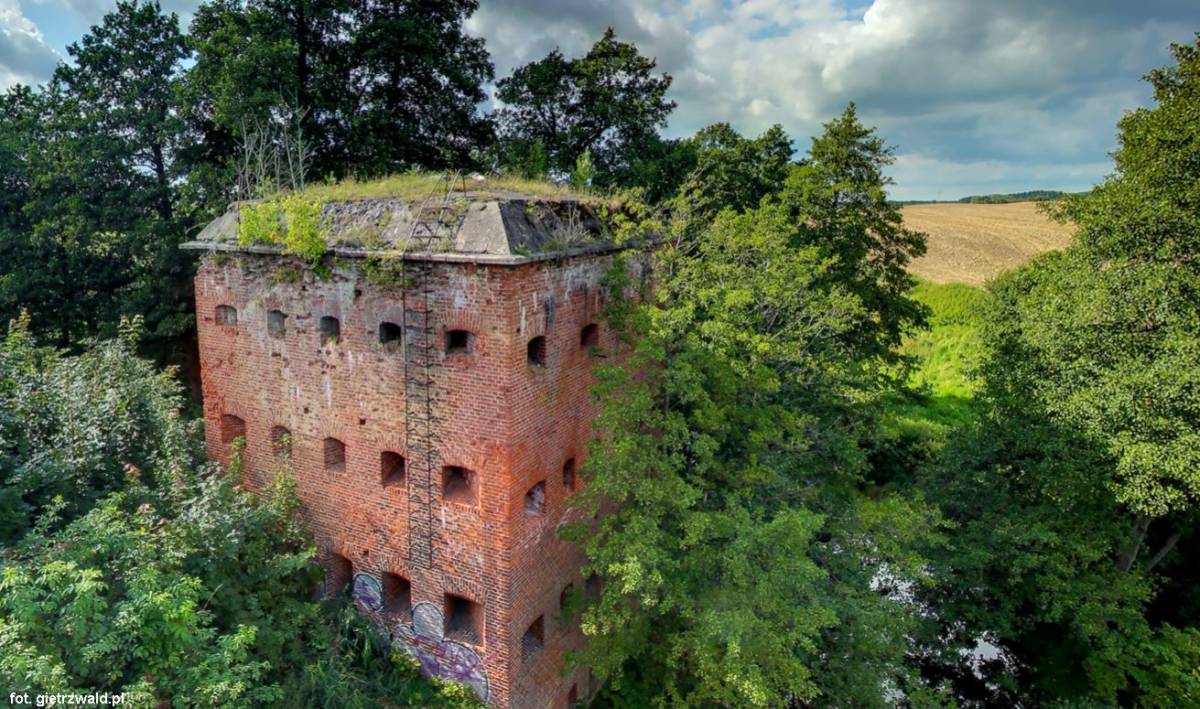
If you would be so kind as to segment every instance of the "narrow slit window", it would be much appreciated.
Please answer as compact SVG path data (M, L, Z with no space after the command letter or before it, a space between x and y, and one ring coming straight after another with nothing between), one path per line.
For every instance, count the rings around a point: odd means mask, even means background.
M245 438L246 434L246 425L244 420L239 417L228 414L221 416L220 427L221 440L223 444L228 445L238 438Z
M400 575L386 572L383 576L382 588L384 607L384 611L389 615L406 619L411 618L411 585L409 581Z
M325 438L323 447L324 455L324 466L327 472L332 472L336 473L345 472L346 468L346 445L341 441L334 438Z
M446 354L469 354L471 350L472 340L471 333L465 330L450 330L446 332Z
M578 691L576 686L572 685L566 697L566 703L567 709L574 709L578 701Z
M522 637L521 647L522 659L527 662L531 660L544 649L544 616L538 616L528 628Z
M458 466L448 466L443 469L443 501L474 505L478 499L478 484L477 477L473 472Z
M272 310L268 312L267 323L269 336L275 339L281 339L285 337L287 328L286 323L287 315L279 310Z
M327 575L327 595L331 597L338 595L349 585L353 575L353 567L351 561L344 556L335 553L331 555L330 566Z
M384 486L402 485L405 480L405 462L404 457L395 452L389 451L383 451L381 454L381 481Z
M564 463L562 467L562 483L565 490L572 491L575 489L576 483L575 460L569 457Z
M386 350L393 352L398 350L401 345L403 337L403 330L400 325L390 322L381 322L379 328L379 340Z
M527 361L530 366L544 367L546 363L546 341L544 336L539 336L530 340L527 345Z
M445 623L444 634L447 639L478 645L482 644L483 632L483 613L480 604L465 598L447 593L445 600Z
M337 318L330 316L322 316L319 321L319 328L322 344L329 343L336 343L340 341L340 323Z
M292 448L292 439L290 431L286 428L282 426L273 426L270 432L270 439L271 447L274 457L278 460L285 460L291 458Z
M586 350L590 350L599 346L599 328L597 324L591 323L582 328L580 336L580 348Z
M215 319L217 324L227 326L237 326L237 311L234 307L226 305L217 305L215 311Z
M524 508L527 514L540 515L545 513L545 481L540 481L529 489L525 496Z

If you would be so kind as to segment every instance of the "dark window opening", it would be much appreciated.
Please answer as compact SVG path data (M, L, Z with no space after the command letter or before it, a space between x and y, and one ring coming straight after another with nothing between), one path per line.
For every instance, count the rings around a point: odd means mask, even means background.
M575 489L576 482L575 467L575 462L572 457L564 462L562 469L562 482L564 489L571 491Z
M403 457L397 453L390 451L383 451L381 454L381 481L384 486L395 485L400 485L404 483L405 475L405 461Z
M246 425L244 420L234 415L225 414L221 417L220 426L221 443L228 445L238 438L245 438L246 432Z
M226 305L217 305L215 311L215 319L217 324L227 326L237 326L237 311L234 307Z
M483 614L480 604L459 596L447 594L445 598L445 638L477 645L482 644L483 630Z
M572 596L574 592L574 583L569 583L560 591L559 606L560 611L565 611L570 603L572 602Z
M335 596L342 592L350 583L353 575L353 567L349 559L339 554L331 554L330 567L328 571L326 588L328 597Z
M566 702L567 709L573 709L578 702L578 691L576 686L572 685L567 695Z
M602 589L602 582L600 578L597 574L594 573L589 576L585 583L585 595L590 599L594 601L599 599Z
M334 438L325 438L323 447L324 455L324 466L327 472L345 472L346 468L346 448L344 443Z
M443 501L474 505L478 498L477 482L475 474L464 468L456 466L448 466L443 469Z
M268 312L267 324L269 336L276 339L282 339L286 333L286 320L288 316L280 310L272 310Z
M582 328L580 336L580 348L586 350L599 347L599 328L597 324L593 323L587 325Z
M379 341L389 351L395 351L400 348L403 336L403 331L400 325L390 322L381 322L379 329Z
M525 498L524 506L526 514L535 514L540 515L545 513L545 482L541 481L536 484L526 493Z
M545 366L546 362L546 341L544 336L538 336L529 341L527 347L527 360L529 365L541 367Z
M336 343L340 341L340 323L337 318L329 316L322 316L319 322L319 328L322 343Z
M403 577L393 573L384 573L382 587L384 610L388 615L396 616L406 619L411 618L411 586L409 581Z
M292 438L289 430L282 426L274 426L270 432L270 440L272 452L276 459L285 460L291 457L292 449Z
M538 654L544 647L544 620L543 616L539 616L527 629L522 637L521 648L523 661L528 661Z
M446 354L468 354L471 350L471 333L465 330L449 330L446 334Z

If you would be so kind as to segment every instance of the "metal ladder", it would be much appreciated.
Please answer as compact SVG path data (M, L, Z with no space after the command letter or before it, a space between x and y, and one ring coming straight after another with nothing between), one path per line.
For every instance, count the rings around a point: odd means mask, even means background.
M414 567L428 569L432 567L433 539L436 528L432 505L440 497L441 467L433 372L438 353L434 312L436 296L433 280L433 262L427 258L402 262L404 333L404 391L406 451L409 481L409 562ZM465 193L465 182L459 172L445 175L441 184L429 193L415 211L408 246L416 246L427 256L436 242L454 238L461 221L451 197L455 187L461 185Z

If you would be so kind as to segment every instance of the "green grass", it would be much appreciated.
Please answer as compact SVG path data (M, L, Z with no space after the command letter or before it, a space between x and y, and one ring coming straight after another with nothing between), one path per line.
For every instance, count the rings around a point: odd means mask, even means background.
M915 358L915 364L908 377L909 393L892 397L888 403L889 423L898 433L940 440L949 429L974 420L976 385L971 373L979 364L983 353L980 335L980 317L990 295L984 289L964 284L939 284L923 281L914 289L913 296L930 308L930 329L905 337L901 351Z
M440 194L445 185L443 173L414 172L395 175L368 181L345 180L331 184L315 184L304 188L302 195L322 201L350 201L374 199L393 198L409 202L419 202L432 193ZM488 176L481 180L468 177L462 182L454 184L453 189L458 190L465 186L466 191L485 194L512 193L534 197L551 198L587 198L591 196L545 180L535 180L509 176Z

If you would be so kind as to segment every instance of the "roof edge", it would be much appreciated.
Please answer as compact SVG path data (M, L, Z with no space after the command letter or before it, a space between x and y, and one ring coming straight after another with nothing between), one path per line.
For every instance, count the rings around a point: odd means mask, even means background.
M625 250L631 247L605 243L598 243L560 250L523 255L506 255L479 253L447 252L420 252L356 248L334 246L325 253L354 259L364 259L374 255L401 256L404 260L506 266L514 266L580 256L605 254ZM178 245L181 250L214 253L245 253L261 255L286 255L281 246L266 244L241 245L234 243L191 240Z

